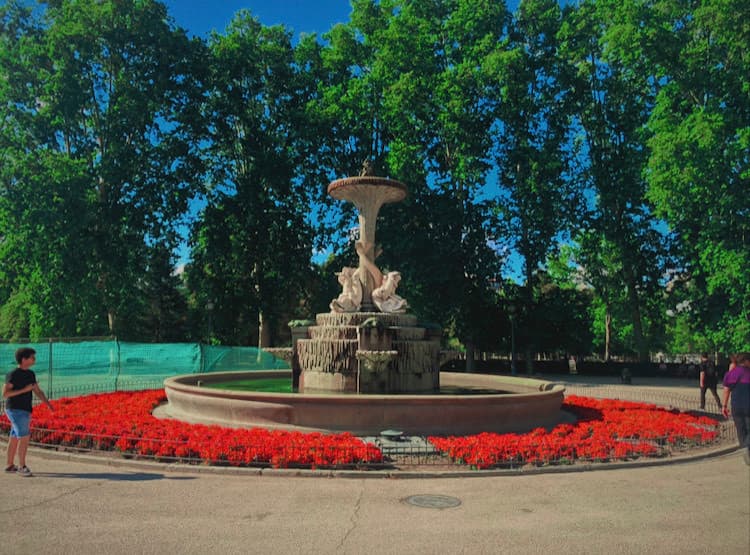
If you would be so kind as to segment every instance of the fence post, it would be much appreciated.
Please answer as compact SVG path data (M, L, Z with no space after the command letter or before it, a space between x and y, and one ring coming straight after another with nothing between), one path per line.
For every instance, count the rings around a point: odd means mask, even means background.
M52 398L53 394L52 382L53 382L52 376L53 370L53 339L48 337L49 349L48 376L48 382L47 391L50 398Z
M114 392L118 391L118 387L119 377L121 369L121 355L119 341L116 336L114 339L116 347L116 369L114 387Z
M200 363L198 371L199 374L205 373L206 355L204 345L202 342L199 342L200 358Z

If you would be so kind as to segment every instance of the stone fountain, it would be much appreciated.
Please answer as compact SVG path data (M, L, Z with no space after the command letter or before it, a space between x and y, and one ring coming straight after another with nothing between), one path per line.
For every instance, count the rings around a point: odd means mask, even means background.
M383 204L402 201L407 187L398 181L367 175L336 180L329 185L328 192L336 199L353 202L358 210L360 236L354 245L359 258L358 268L344 267L337 276L343 290L330 304L330 312L317 315L315 325L292 327L293 348L279 350L291 363L293 371L239 372L183 375L167 379L164 384L168 402L163 415L185 420L234 426L348 432L370 436L391 429L414 435L479 433L483 431L519 432L559 422L564 388L556 384L530 379L445 372L439 373L440 333L418 325L416 316L408 313L408 302L395 293L401 276L397 271L382 272L376 263L381 250L374 241L378 213ZM299 393L276 393L215 389L209 385L250 378L270 378L282 376L299 383ZM470 395L440 392L441 387L495 392Z
M427 393L439 390L439 335L418 325L416 316L407 313L409 303L395 292L401 279L398 271L382 272L376 261L382 251L375 239L378 213L383 204L403 201L408 190L400 181L367 175L334 180L328 187L328 193L335 199L352 202L358 210L359 236L355 244L359 262L357 268L345 267L337 274L342 288L341 294L330 303L330 312L316 315L316 325L308 328L306 337L295 341L294 359L299 375L299 391L303 393Z

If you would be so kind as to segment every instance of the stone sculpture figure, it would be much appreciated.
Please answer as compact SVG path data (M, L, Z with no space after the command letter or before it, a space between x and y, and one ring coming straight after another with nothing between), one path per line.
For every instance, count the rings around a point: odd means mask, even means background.
M362 300L362 286L357 273L357 269L349 267L344 267L341 272L337 273L339 282L342 286L342 293L335 299L329 305L332 312L340 313L351 312L357 312L360 308Z
M359 175L362 176L374 176L376 173L376 165L374 160L367 158L363 163L362 168Z
M373 291L372 296L373 303L377 306L380 311L387 313L402 313L406 312L408 305L407 301L395 293L396 289L401 278L401 273L393 270L382 276L382 284Z

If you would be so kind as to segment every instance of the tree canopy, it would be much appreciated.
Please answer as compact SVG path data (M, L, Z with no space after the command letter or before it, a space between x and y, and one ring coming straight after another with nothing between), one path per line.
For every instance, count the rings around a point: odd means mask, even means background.
M207 339L228 343L265 345L286 340L288 319L310 318L336 295L335 271L353 263L354 208L324 194L330 180L356 174L370 160L381 174L408 184L408 199L382 209L377 238L384 248L377 265L403 273L400 293L424 322L434 322L467 351L509 349L508 306L516 307L519 346L531 361L536 353L568 353L647 358L652 351L750 350L750 53L750 5L742 0L583 0L562 5L554 0L522 0L512 12L505 3L491 0L352 0L350 19L319 35L294 36L283 26L266 26L244 9L225 28L204 39L190 38L157 0L54 0L33 8L18 0L0 5L0 338L105 335L156 341Z

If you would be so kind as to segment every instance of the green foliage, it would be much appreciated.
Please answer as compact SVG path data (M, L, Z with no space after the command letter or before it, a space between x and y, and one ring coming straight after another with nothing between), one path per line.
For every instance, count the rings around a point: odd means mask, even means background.
M591 319L593 296L592 291L584 288L563 287L551 281L545 273L539 273L539 299L530 327L537 330L535 337L540 352L564 354L587 354L592 352L593 340L593 323Z
M428 4L414 1L376 3L365 1L354 2L350 23L336 26L325 37L329 43L320 52L322 72L318 94L308 105L314 121L328 123L322 146L331 175L357 173L365 159L375 160L380 173L406 181L411 192L405 202L383 209L385 216L378 226L378 238L387 248L377 263L383 268L397 268L403 274L402 289L416 313L451 327L463 340L470 341L492 321L490 283L499 274L497 258L490 247L487 207L476 197L490 170L487 155L494 118L481 67L501 35L505 7L494 2L441 1ZM338 249L354 251L342 231L352 228L351 205L335 206L326 216L329 236L340 239Z
M0 88L2 180L0 218L0 236L10 237L0 253L1 266L12 265L12 272L3 275L3 290L24 289L31 336L91 334L122 331L117 320L139 299L138 278L145 270L149 243L159 241L172 248L176 243L176 224L186 211L200 165L196 149L195 109L201 67L194 64L198 47L168 21L164 5L153 1L117 1L72 0L51 3L36 17L13 1L0 13L4 86Z
M750 8L746 2L710 0L696 5L668 4L671 9L663 14L664 21L674 29L665 46L647 51L648 59L663 83L649 118L651 156L647 165L648 195L658 213L668 221L679 240L679 249L685 276L691 283L690 325L698 338L706 338L716 349L745 350L750 344L747 315L750 311L749 237L750 225L750 160L747 155L750 124L750 101L749 58L745 47L750 39L750 28L747 24Z
M496 235L504 238L508 248L515 250L522 257L525 292L522 298L525 310L530 316L520 327L529 354L536 351L541 339L537 337L537 328L531 323L543 317L539 314L532 316L538 304L539 291L534 288L535 274L556 244L555 239L567 229L571 194L565 177L570 160L566 147L571 112L566 108L568 92L565 86L568 70L566 61L559 56L557 35L563 18L559 6L554 0L521 1L511 23L509 34L488 59L487 68L494 82L493 99L497 109L495 152L500 188L495 207L499 229Z
M188 270L189 283L197 298L212 299L216 304L215 332L222 340L237 344L245 344L262 319L278 320L282 311L292 311L310 274L311 234L305 217L304 198L294 174L303 164L298 154L297 131L306 125L299 108L301 101L290 35L281 27L264 27L246 11L240 11L222 36L214 33L209 44L211 73L209 79L205 115L209 128L207 153L210 162L208 203L194 227L192 237L192 260Z
M156 342L176 342L183 341L189 336L188 325L188 308L181 275L176 274L173 254L163 244L155 244L149 252L145 273L138 282L140 294L137 298L138 303L123 314L123 330L118 336L124 340L146 340Z
M645 196L646 184L642 176L648 154L645 145L645 125L654 94L653 78L642 66L642 60L627 53L643 38L638 34L643 22L650 23L649 14L642 11L640 2L617 3L605 1L587 1L570 11L560 34L564 54L576 71L572 83L580 143L587 153L587 162L580 176L580 182L593 200L580 216L586 224L573 233L577 244L577 261L585 270L586 278L600 298L605 313L604 326L625 325L632 331L635 352L645 361L654 336L647 332L647 322L659 320L658 312L663 313L664 308L650 301L660 296L660 279L667 263L667 236L658 230L661 223L654 216ZM613 337L622 336L622 331L609 329ZM609 355L611 347L604 342L604 357ZM620 325L614 313L621 313L624 319Z
M554 0L523 0L512 15L503 2L487 0L353 0L350 20L322 34L293 38L284 27L265 27L246 10L207 40L188 38L156 0L54 0L33 9L16 0L0 4L0 335L5 337L119 334L123 337L161 341L204 337L210 326L214 340L247 344L266 327L288 332L282 322L324 311L339 292L334 272L356 263L350 235L355 225L353 205L330 199L324 187L333 178L358 174L365 160L375 161L377 173L402 180L410 187L407 200L383 209L377 237L385 248L377 266L402 272L401 292L421 318L434 321L467 349L509 349L508 301L518 302L518 347L530 351L645 355L653 350L741 350L750 348L750 80L750 4L742 0L585 0L562 7ZM184 281L173 272L175 247L189 222L191 254ZM521 284L505 281L511 260L520 260ZM312 250L334 252L324 265L311 266Z

